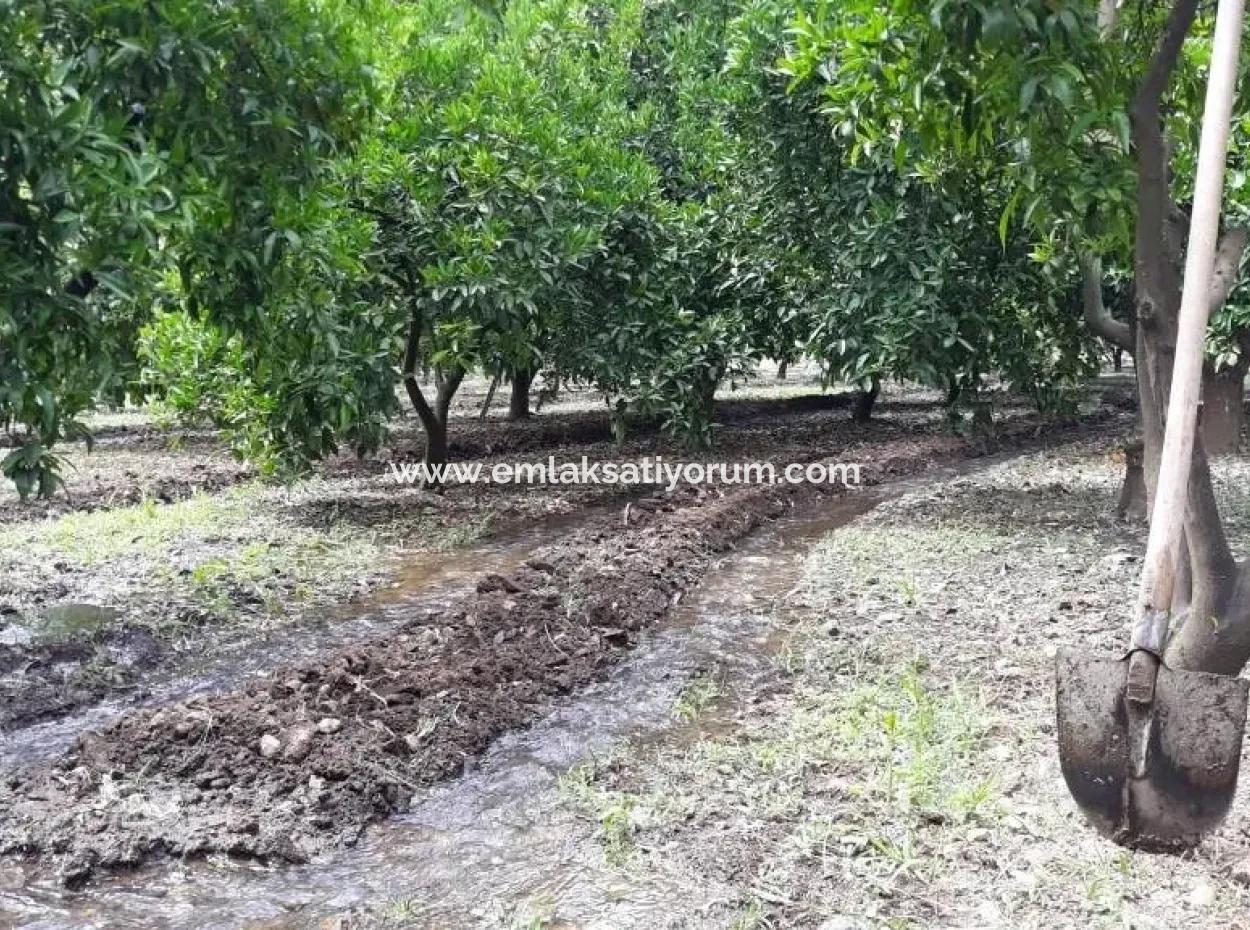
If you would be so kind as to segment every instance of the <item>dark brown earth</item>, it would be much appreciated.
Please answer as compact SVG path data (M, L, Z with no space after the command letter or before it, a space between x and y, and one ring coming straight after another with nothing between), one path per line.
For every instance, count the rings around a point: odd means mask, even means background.
M0 785L0 854L39 857L70 883L85 881L95 869L130 866L152 856L226 853L296 862L355 839L369 822L403 810L419 788L463 769L497 735L531 720L555 699L596 678L700 579L715 554L726 549L756 525L818 490L768 487L686 489L632 503L624 513L577 530L506 575L485 575L461 606L413 621L397 633L313 662L283 668L243 690L131 714L102 732L85 734L53 770L10 774ZM968 440L931 428L844 449L841 460L861 462L866 483L1002 448L1020 448L1122 426L1124 418L1105 411L1083 421L1048 425L1028 414L1008 421L993 440Z

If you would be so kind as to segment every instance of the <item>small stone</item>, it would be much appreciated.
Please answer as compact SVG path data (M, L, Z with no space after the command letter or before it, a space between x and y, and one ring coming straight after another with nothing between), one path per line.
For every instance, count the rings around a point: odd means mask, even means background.
M903 614L895 611L888 611L882 613L877 616L877 622L883 624L900 622L903 618Z
M321 734L331 735L339 732L342 728L342 724L341 719L330 717L320 719L317 725L317 729Z
M1217 895L1216 889L1209 881L1199 880L1193 887L1188 897L1189 902L1194 908L1205 909L1211 907L1215 903Z
M314 731L311 727L296 727L289 732L285 751L283 753L283 758L288 761L299 762L306 758L311 750Z
M269 759L276 757L281 750L282 745L279 739L275 736L271 734L264 734L259 741L259 751L262 757Z

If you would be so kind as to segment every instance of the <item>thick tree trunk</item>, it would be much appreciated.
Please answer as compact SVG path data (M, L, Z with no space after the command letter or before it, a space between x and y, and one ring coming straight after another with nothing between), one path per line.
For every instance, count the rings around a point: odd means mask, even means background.
M861 390L857 393L852 410L852 419L858 423L870 423L876 400L879 395L880 385L879 380L874 378L868 390Z
M982 433L993 432L993 402L987 397L977 397L972 400L972 425L975 430Z
M1174 631L1165 656L1169 664L1177 667L1229 674L1237 674L1250 656L1250 587L1245 566L1237 566L1224 535L1212 488L1208 463L1199 443L1195 453L1186 521L1185 552L1173 605L1174 613Z
M433 419L427 420L422 417L422 421L426 439L423 457L423 462L428 465L441 465L446 463L448 458L448 434L446 422ZM430 484L438 484L431 480Z
M707 429L701 429L697 435L693 433L687 437L688 441L702 445L708 445L711 440L710 428L714 420L715 410L716 393L724 374L724 369L719 367L703 373L695 387L698 406L697 415L704 421L700 425Z
M1239 361L1237 365L1228 367L1217 372L1209 370L1204 372L1203 397L1200 425L1202 443L1208 455L1223 455L1239 451L1245 418L1244 405L1246 362Z
M530 415L530 390L535 373L530 369L519 369L513 371L509 407L509 418L513 420L527 419Z
M776 380L783 381L787 379L788 365L788 361L784 359L778 363L776 374Z

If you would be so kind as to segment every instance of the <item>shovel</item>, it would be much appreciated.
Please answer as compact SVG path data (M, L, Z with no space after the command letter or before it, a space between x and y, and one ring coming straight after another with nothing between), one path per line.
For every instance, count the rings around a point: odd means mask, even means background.
M1238 678L1169 668L1163 661L1170 621L1169 613L1182 534L1200 394L1203 358L1242 20L1245 0L1219 0L1209 80L1207 89L1175 355L1160 468L1131 644L1124 658L1094 658L1074 650L1061 650L1056 665L1057 725L1061 766L1068 788L1085 815L1102 834L1125 846L1174 853L1192 847L1222 822L1232 802L1237 780L1249 685Z

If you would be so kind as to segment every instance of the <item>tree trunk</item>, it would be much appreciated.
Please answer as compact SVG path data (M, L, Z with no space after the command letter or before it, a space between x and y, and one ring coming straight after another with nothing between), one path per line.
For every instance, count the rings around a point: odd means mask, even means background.
M1188 505L1182 569L1178 573L1173 608L1186 608L1182 614L1173 618L1173 635L1168 644L1166 661L1175 667L1236 675L1250 657L1250 585L1245 565L1238 566L1229 550L1215 502L1207 460L1199 442L1195 452Z
M776 374L776 381L783 381L787 379L788 365L788 361L784 359L778 363Z
M1112 349L1113 368L1114 372L1118 373L1122 372L1123 366L1123 357L1124 351L1121 347L1117 346Z
M434 419L428 420L422 418L425 435L425 448L423 456L423 462L428 465L444 465L448 459L448 435L447 422ZM428 482L433 486L437 486L440 482L432 481Z
M509 405L509 418L513 420L527 419L530 415L530 390L534 376L533 369L517 369L512 372L512 381Z
M1244 421L1244 388L1247 364L1241 361L1234 365L1216 372L1209 369L1204 372L1203 397L1200 424L1200 430L1203 446L1208 455L1221 455L1239 452Z
M993 405L990 399L983 397L977 397L972 402L972 424L974 429L982 433L993 432Z
M428 465L442 465L448 461L448 425L450 404L464 376L463 369L456 368L446 372L436 371L436 394L434 406L429 404L415 379L405 382L409 397L422 425L426 440L423 461Z
M1143 464L1144 450L1142 442L1138 441L1126 445L1124 449L1125 461L1125 475L1117 508L1117 517L1121 520L1135 522L1145 520L1147 515L1147 495Z
M709 421L713 418L715 407L715 394L719 384L719 376L715 377L708 377L700 387L701 402L702 410Z
M879 379L873 377L869 389L859 391L856 396L852 410L852 418L855 423L870 423L875 403L879 394L880 385Z
M1134 244L1135 317L1135 356L1144 452L1143 468L1149 503L1153 509L1176 342L1181 289L1181 266L1189 217L1172 201L1169 177L1169 146L1165 138L1161 104L1198 7L1198 0L1174 0L1161 40L1133 99L1130 112L1137 169L1137 217ZM1199 435L1194 448L1180 557L1170 609L1185 608L1183 616L1173 616L1165 661L1174 667L1235 674L1250 657L1250 571L1234 562L1216 504L1206 454ZM1236 280L1246 241L1246 230L1229 229L1220 236L1216 252L1216 271L1208 298L1213 309L1222 306Z
M478 417L479 421L485 421L493 401L501 376L499 372L496 372L492 379Z
M415 312L409 324L402 373L405 390L425 432L426 442L423 460L427 465L441 465L446 463L448 454L447 427L451 402L465 374L462 368L456 367L445 372L439 368L435 370L436 393L435 402L433 406L427 400L418 379L419 352L422 320ZM431 486L437 486L438 482L431 481Z

